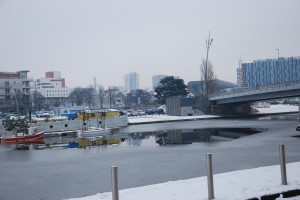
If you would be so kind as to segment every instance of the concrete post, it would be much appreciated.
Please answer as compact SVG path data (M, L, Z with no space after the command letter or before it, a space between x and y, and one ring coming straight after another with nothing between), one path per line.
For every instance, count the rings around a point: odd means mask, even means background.
M212 161L212 155L211 153L207 153L206 155L207 169L207 176L208 192L208 199L214 199L214 195L213 178Z
M117 168L116 166L112 166L111 168L111 172L112 188L112 200L119 200L118 182L118 175Z
M283 144L280 144L279 147L280 161L281 177L281 181L282 185L287 185L287 179L286 168L285 153L285 149Z

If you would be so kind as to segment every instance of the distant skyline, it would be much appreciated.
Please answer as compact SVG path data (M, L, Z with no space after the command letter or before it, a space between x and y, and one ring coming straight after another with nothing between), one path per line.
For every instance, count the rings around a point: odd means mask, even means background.
M107 88L111 86L124 86L124 75L133 72L139 73L140 88L152 88L152 76L162 74L181 77L185 82L200 80L200 67L202 60L206 58L206 48L205 41L208 37L209 31L213 41L209 53L209 58L219 79L236 83L236 72L240 57L244 63L259 59L276 58L279 51L280 57L300 57L300 1L296 0L230 0L226 1L204 0L188 0L184 1L174 0L114 0L110 1L88 0L0 0L0 71L12 72L22 70L29 70L29 76L36 79L44 77L46 71L59 71L66 80L66 87L86 87L94 84L94 76L99 84Z
M126 93L130 93L133 89L134 90L140 89L139 82L139 74L135 72L131 72L131 73L124 75L124 84Z

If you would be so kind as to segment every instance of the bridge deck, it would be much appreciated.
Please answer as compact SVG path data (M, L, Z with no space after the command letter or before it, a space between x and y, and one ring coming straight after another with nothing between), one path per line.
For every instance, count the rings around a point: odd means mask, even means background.
M241 91L229 92L216 94L209 97L209 101L214 104L220 104L237 103L248 102L264 100L272 99L285 98L292 97L296 97L300 96L300 83L287 83L289 84L285 84L273 86L265 86L256 88L246 89L245 89Z

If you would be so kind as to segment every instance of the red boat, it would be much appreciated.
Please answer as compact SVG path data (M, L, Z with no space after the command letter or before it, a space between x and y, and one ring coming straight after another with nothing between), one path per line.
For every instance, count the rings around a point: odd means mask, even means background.
M5 138L1 138L1 142L6 143L28 143L32 142L43 141L44 136L44 132L39 132L41 133L38 133L34 135L28 135L15 137Z

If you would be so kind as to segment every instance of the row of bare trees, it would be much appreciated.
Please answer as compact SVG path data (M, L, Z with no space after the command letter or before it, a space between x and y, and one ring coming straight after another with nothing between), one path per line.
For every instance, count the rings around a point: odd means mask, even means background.
M144 108L150 105L154 104L154 99L153 94L145 90L136 90L126 94L122 92L117 88L110 88L107 90L102 89L104 88L99 88L97 92L95 92L94 88L90 87L85 88L77 87L72 91L68 97L45 97L40 93L36 91L33 92L30 97L26 98L20 93L16 98L19 101L14 101L13 99L1 100L1 105L7 105L8 110L16 113L20 111L20 114L26 114L30 111L49 110L54 107L58 107L62 105L69 104L80 106L85 106L96 109L113 108L120 109L126 107ZM19 111L17 111L17 106L18 108Z

